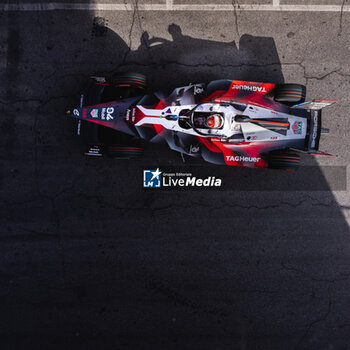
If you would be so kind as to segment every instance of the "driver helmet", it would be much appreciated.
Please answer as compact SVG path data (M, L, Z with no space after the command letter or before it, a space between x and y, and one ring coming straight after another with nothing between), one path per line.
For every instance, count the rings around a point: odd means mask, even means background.
M214 114L207 117L206 122L207 127L212 128L220 128L223 124L223 117L219 114Z

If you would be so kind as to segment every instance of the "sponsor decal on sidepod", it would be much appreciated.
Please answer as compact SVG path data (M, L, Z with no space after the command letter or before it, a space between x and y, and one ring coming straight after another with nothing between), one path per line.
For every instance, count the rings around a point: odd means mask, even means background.
M240 156L226 156L226 160L228 161L245 162L257 162L261 159L260 157L256 157Z
M234 85L233 84L232 89L236 89L252 91L265 92L266 92L266 89L263 87L254 86L242 85Z

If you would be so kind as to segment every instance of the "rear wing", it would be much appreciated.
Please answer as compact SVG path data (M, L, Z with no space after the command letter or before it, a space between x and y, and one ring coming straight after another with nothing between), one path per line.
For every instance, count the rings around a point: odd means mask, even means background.
M291 108L303 109L312 110L320 110L326 107L334 104L340 101L336 100L329 100L315 99L311 101L308 101L298 104L292 106Z
M329 100L313 99L315 100L304 102L293 106L290 108L303 109L308 110L310 114L308 126L308 136L306 140L306 148L308 153L314 154L329 155L329 154L319 151L319 143L321 134L326 129L322 129L322 108L332 105L339 101L335 100Z
M318 151L321 132L321 124L322 110L311 109L311 114L309 126L308 148L308 152L313 152Z

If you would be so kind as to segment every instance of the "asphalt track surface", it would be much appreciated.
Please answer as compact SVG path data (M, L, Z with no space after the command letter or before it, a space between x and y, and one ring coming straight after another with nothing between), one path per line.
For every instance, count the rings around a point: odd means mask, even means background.
M1 204L0 213L0 349L350 349L350 217L349 176L337 171L327 176L327 169L348 169L350 120L348 115L350 82L349 51L350 17L347 11L245 11L236 7L225 11L143 11L136 7L131 11L1 11L0 16ZM306 84L309 98L339 99L340 103L324 110L324 127L332 129L321 141L321 149L338 156L329 158L302 157L304 180L315 180L322 186L320 191L295 190L295 183L303 180L292 173L282 175L268 170L228 169L235 190L145 191L141 188L142 170L160 166L183 167L181 157L167 148L145 145L145 156L140 160L86 159L81 154L85 145L76 135L76 122L65 118L64 109L78 105L81 91L90 75L130 70L146 73L153 88L160 89L223 78L273 82L297 82ZM292 4L348 6L347 1L298 1ZM216 175L217 168L203 165L203 169ZM266 187L266 183L275 184L278 191ZM269 4L251 0L245 4ZM244 187L254 182L254 190Z

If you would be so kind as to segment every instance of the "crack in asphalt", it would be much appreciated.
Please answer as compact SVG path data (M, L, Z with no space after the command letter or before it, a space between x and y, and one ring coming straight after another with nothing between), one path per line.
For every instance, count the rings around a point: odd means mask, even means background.
M136 0L135 6L137 18L140 31L142 33L141 36L141 45L143 40L144 42L144 37L143 33L145 33L143 29L140 13L139 8L139 0Z
M322 202L322 201L307 194L304 198L295 203L285 201L281 201L277 203L263 206L253 205L245 205L237 203L231 203L226 201L222 205L208 204L196 201L192 201L187 204L183 204L182 207L186 208L190 208L194 206L211 208L217 210L228 207L235 208L248 209L266 210L278 208L282 206L286 206L296 208L308 202L312 206L325 207L329 207L333 205L333 202L329 203ZM75 192L75 195L86 198L88 200L92 199L94 200L98 200L100 204L106 205L108 203L109 206L119 210L124 210L124 213L131 210L140 210L161 211L171 210L178 205L172 204L157 207L153 206L135 205L126 207L124 206L119 206L109 202L104 202L102 196L90 196L83 192ZM6 201L6 206L13 205L29 204L36 201L41 198L44 199L51 199L55 200L66 192L74 193L73 191L76 183L82 176L77 174L77 178L72 182L70 186L62 190L51 196L39 193L38 196L29 200L17 202ZM139 204L139 200L135 200L135 204Z
M188 205L183 205L184 208L193 208L193 206L200 207L205 207L210 208L213 210L218 210L229 207L230 208L238 208L250 210L251 209L265 210L270 209L278 208L284 205L294 207L294 208L298 206L303 203L299 203L295 205L291 203L285 202L281 202L274 205L264 206L258 207L260 206L252 205L247 206L239 204L230 204L232 203L224 204L219 206L210 204L211 205L207 205L203 203L197 202L192 202ZM130 211L135 210L152 210L152 212L156 212L172 210L178 206L175 205L169 205L156 208L149 208L141 206L142 207L131 207L127 208L123 207L115 207L121 210L121 214L125 214Z
M30 99L21 99L9 101L6 101L0 100L0 104L7 105L9 105L19 103L29 103L33 102L37 103L41 103L44 102L40 99L28 98Z
M214 64L206 63L200 63L192 64L175 61L166 61L161 64L165 66L168 65L176 65L190 67L226 67L237 68L246 66L251 67L266 67L278 65L278 66L282 64L280 62L276 62L265 64L251 64L247 63L235 64L228 64L212 63ZM124 65L133 65L146 67L150 67L154 66L155 67L159 66L159 63L149 63L147 64L134 61L129 61L121 64L121 66Z
M37 107L37 109L35 113L34 120L33 128L34 130L34 173L35 177L34 182L36 191L40 197L40 195L41 195L39 182L38 169L38 135L37 131L38 115L38 111L39 107Z
M0 100L0 104L6 105L10 105L20 103L32 103L32 102L41 104L39 105L41 106L37 106L34 108L38 108L39 111L41 108L49 103L54 100L61 99L71 99L72 97L70 94L69 96L61 95L59 96L52 96L44 100L44 99L37 98L19 99L15 100L7 101Z
M305 331L302 336L301 336L294 349L295 350L297 350L306 339L311 329L317 324L323 321L325 321L331 312L332 304L332 300L330 290L330 286L328 286L328 298L327 309L324 314L324 315L313 321L308 324Z
M67 73L65 74L59 75L60 79L72 76L81 77L86 77L86 74L80 73ZM57 71L61 71L59 69L55 69L53 73L50 74L44 78L42 79L45 81L50 79L56 75Z
M1 235L0 238L0 242L4 243L12 242L10 243L17 242L35 242L39 240L57 240L58 236L55 234L47 233L25 228L20 228L18 229L28 233L23 234L11 235Z
M132 34L135 23L137 17L138 9L138 1L140 0L136 0L135 5L133 10L132 19L130 27L128 39L129 41L128 48L126 52L123 57L121 65L126 62L127 57L131 51L132 43ZM124 0L124 4L127 9L127 0ZM118 68L120 66L119 64Z
M281 61L280 65L283 66L295 65L300 66L303 70L303 74L304 78L306 81L306 86L309 80L318 80L320 81L324 79L333 74L337 74L343 77L349 77L350 75L341 71L342 69L341 67L333 70L321 76L315 76L307 75L306 70L306 68L304 64L304 60L300 62L282 63Z
M148 274L143 276L145 279L145 283L147 284L156 291L167 298L180 305L191 309L195 312L202 312L206 314L210 314L214 316L225 317L230 316L227 312L219 309L210 307L210 306L195 302L192 298L189 297L168 286L164 281L160 280L153 275Z
M335 73L339 73L337 74L342 75L338 72L342 69L340 68L337 69L332 71L331 71L327 73L322 76L307 76L305 73L304 77L306 80L308 84L309 79L310 80L316 80L320 81Z
M318 282L335 283L341 281L343 281L349 279L350 273L350 272L342 273L341 275L344 277L335 278L331 279L327 278L322 278L316 277L300 269L293 267L286 266L282 261L281 265L284 270L296 272L296 273L304 275L304 276L313 281Z
M61 268L64 288L68 288L67 276L66 265L65 252L62 233L61 228L60 216L58 211L56 207L55 199L53 198L51 199L53 218L54 216L55 222L56 230L58 238L58 242L59 246L58 253L60 257L61 264Z
M340 329L350 327L350 324L340 324L338 325L330 325L329 328L334 329Z
M236 203L230 203L226 201L221 205L206 204L199 202L191 202L188 206L184 205L184 207L193 207L194 205L200 207L206 207L214 209L220 209L228 207L232 208L251 209L265 210L278 208L282 206L287 206L291 207L296 208L309 201L309 200L318 202L315 204L310 202L311 206L319 206L328 207L332 204L323 203L316 199L310 196L306 196L307 198L302 199L296 203L294 203L283 201L279 202L279 203L262 206L254 205L244 205ZM151 210L166 210L173 209L174 205L168 205L167 207L153 208Z
M344 8L345 2L348 0L343 0L341 7L341 9L339 19L339 25L338 36L341 36L343 29L343 18Z
M149 273L150 272L144 269L142 277L145 281L146 285L148 285L158 293L171 300L175 303L184 307L190 308L195 312L200 312L221 318L225 318L231 315L227 311L222 309L223 308L212 307L208 305L194 301L192 298L180 292L174 288L170 286L163 280L158 278L154 275ZM266 294L273 295L281 291L270 290L248 289L234 289L229 292L236 293L249 293Z
M302 199L296 203L282 201L278 203L264 206L252 205L244 205L236 203L230 203L226 201L221 205L206 204L197 201L193 201L187 204L182 205L183 208L191 208L194 206L205 208L210 208L214 210L218 210L229 207L232 208L238 208L250 210L250 209L265 210L274 209L283 206L291 207L296 208L309 201L310 201L311 206L315 206L328 207L332 205L332 203L324 203L310 196L306 196L306 198ZM83 197L88 200L98 201L101 205L108 206L115 209L119 210L121 216L126 214L131 211L140 210L145 210L149 211L153 214L157 212L172 210L178 205L174 204L171 204L157 207L149 205L150 206L140 205L132 205L127 207L114 204L107 200L105 201L103 200L104 198L100 196L90 196L83 192L76 193L79 197ZM59 197L63 192L72 191L67 189L65 191L61 191L61 193L57 194L55 198ZM134 204L139 204L139 200L135 200ZM312 203L312 201L316 201L316 203Z
M237 33L239 39L240 36L238 20L237 7L239 8L239 6L240 5L236 4L236 0L232 0L233 11L235 22L236 33Z

